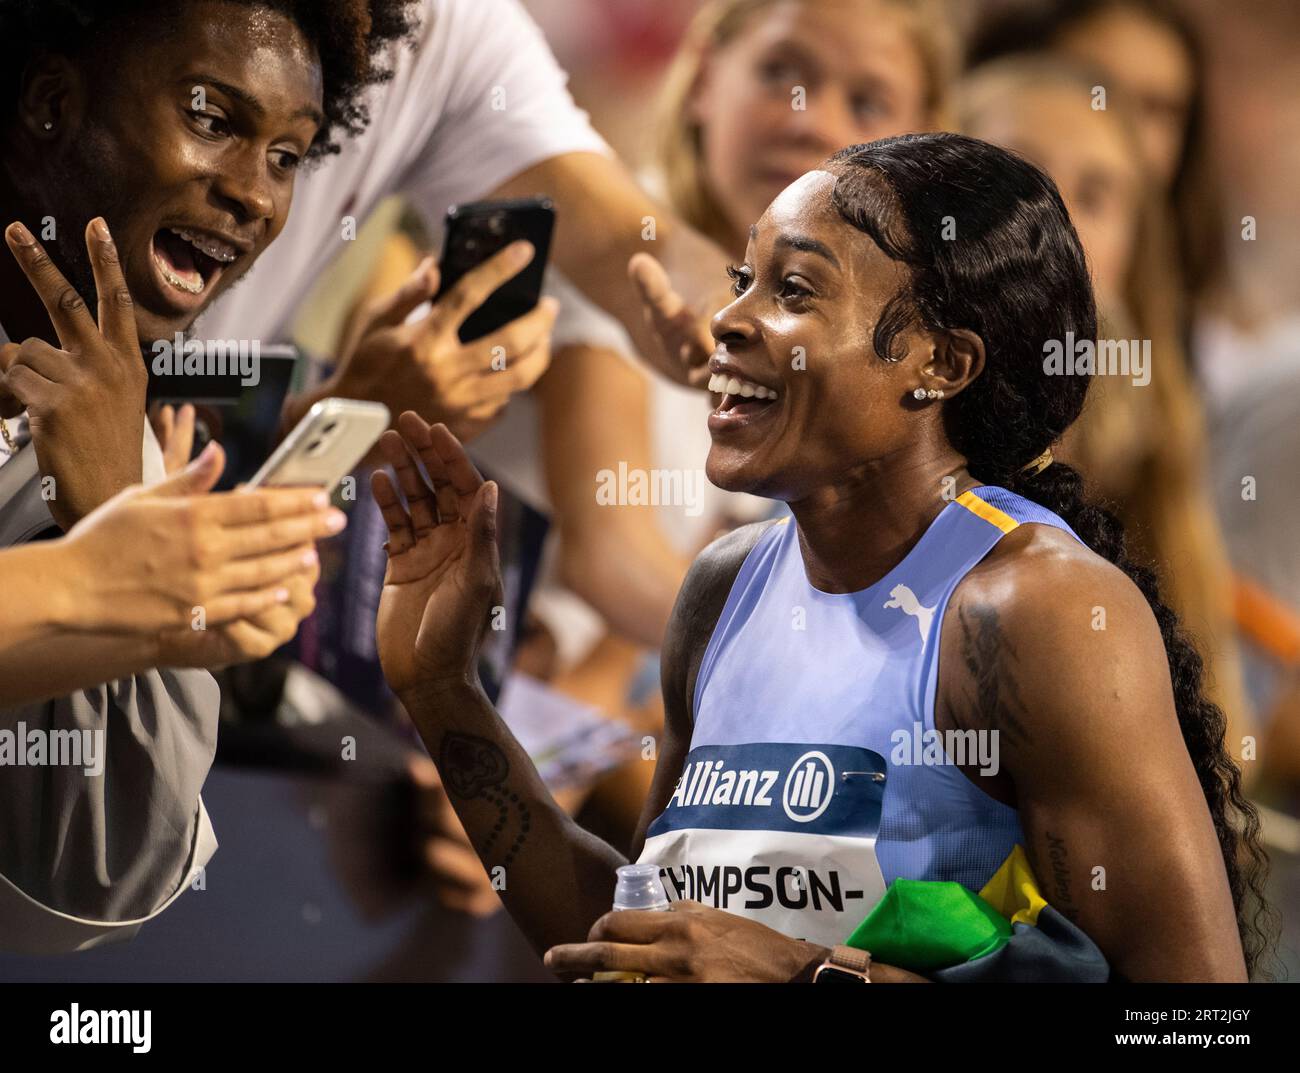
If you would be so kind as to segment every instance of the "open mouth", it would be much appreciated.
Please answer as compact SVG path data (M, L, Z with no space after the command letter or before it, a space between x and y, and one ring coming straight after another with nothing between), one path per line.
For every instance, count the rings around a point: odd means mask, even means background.
M162 228L155 234L152 244L152 257L154 264L167 287L191 296L202 296L219 278L225 267L237 259L241 251L229 243L208 234L183 228Z
M724 423L745 421L773 410L779 397L778 392L763 385L726 373L713 373L708 384L708 390L723 397L711 416L710 427L718 427Z

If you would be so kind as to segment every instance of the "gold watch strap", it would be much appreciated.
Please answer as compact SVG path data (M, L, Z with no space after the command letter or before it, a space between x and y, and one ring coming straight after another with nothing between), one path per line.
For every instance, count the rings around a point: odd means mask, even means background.
M829 960L834 965L858 972L865 973L869 972L871 964L871 956L869 952L858 948L842 945L838 945L833 948Z

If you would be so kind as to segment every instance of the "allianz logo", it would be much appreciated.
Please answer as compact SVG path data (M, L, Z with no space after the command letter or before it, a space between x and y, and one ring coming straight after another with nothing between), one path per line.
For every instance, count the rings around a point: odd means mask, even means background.
M725 759L692 761L686 765L667 807L774 807L774 790L783 773L778 769L748 769L728 768ZM835 785L835 768L825 753L811 749L798 758L784 773L780 802L785 813L793 822L806 823L821 817L833 797Z

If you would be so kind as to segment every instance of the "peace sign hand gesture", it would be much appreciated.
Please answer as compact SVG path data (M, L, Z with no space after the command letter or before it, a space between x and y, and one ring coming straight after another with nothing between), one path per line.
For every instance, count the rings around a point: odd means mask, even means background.
M75 288L67 281L38 241L21 223L11 224L4 234L8 245L44 305L62 349L34 337L4 348L0 395L10 395L27 409L32 439L42 476L55 478L49 506L56 522L66 531L82 517L126 487L141 481L147 374L139 343L131 295L124 280L115 246L103 218L96 218L87 226L85 238L98 296L98 324Z

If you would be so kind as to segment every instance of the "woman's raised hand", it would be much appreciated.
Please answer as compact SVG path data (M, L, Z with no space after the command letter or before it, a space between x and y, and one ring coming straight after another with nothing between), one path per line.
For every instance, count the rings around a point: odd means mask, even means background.
M372 475L372 489L388 528L388 563L377 623L378 651L388 684L400 696L406 691L474 678L479 649L502 590L496 535L497 485L483 480L457 440L443 424L431 425L409 410L399 417L396 431L387 431L379 443L385 459L394 469L397 483L382 469ZM417 458L428 478L417 468Z

